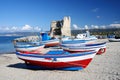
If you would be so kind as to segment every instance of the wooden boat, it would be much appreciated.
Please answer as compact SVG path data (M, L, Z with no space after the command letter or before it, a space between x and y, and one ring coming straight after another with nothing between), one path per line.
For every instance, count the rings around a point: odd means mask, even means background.
M39 41L35 42L31 42L31 44L37 44L35 45L44 44L45 46L46 47L50 47L57 46L61 43L59 43L59 39L52 39L50 40L43 41L37 42Z
M70 39L60 42L65 45L70 45L68 46L73 45L71 46L76 45L81 45L83 43L88 43L88 44L96 42L94 41L96 40L83 39Z
M16 51L27 53L31 53L29 52L35 53L39 52L43 49L45 45L41 44L37 45L29 44L21 44L13 46L15 47Z
M120 42L120 38L116 39L117 38L109 38L109 40L108 38L109 42Z
M50 69L65 70L80 70L86 68L91 61L94 57L96 53L95 51L87 52L72 54L68 52L60 50L52 50L48 52L44 54L45 53L41 54L43 53L39 54L41 53L36 54L32 53L34 54L30 53L32 54L28 54L20 52L16 52L17 57L22 60L25 61L26 64L29 65L39 66L41 69Z
M60 44L60 40L58 38L52 37L51 37L47 34L49 33L43 32L41 34L41 40L42 38L41 43L46 45L45 46L45 47L49 47L58 46ZM66 40L70 37L62 37L62 40Z
M104 43L97 43L89 44L83 43L79 44L81 43L77 44L63 44L65 43L61 44L62 49L64 49L64 50L72 53L81 52L86 52L94 50L97 51L97 54L101 54L105 53L106 49L106 42L102 42Z
M31 42L34 44L40 44L41 43L45 45L45 47L50 47L59 46L60 44L60 39L49 39L51 40L46 40L39 42ZM70 38L69 37L66 37L62 38L62 41L66 41Z
M45 44L45 47L50 47L57 46L61 43L59 43L59 39L52 39L50 40L42 41L42 44Z

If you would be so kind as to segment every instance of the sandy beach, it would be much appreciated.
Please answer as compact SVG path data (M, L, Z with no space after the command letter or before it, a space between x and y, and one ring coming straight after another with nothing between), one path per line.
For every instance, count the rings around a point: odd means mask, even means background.
M1 54L0 57L0 80L120 80L120 42L109 42L105 39L101 40L98 41L107 41L107 49L106 53L105 53L101 55L96 55L92 61L86 69L78 71L70 71L54 70L41 70L37 69L35 70L27 68L23 61L17 58L15 54L16 53L8 54Z

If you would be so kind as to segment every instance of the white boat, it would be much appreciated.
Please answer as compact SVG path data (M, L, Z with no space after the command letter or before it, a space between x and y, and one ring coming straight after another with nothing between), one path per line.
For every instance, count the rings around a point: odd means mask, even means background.
M96 54L101 54L105 53L106 49L106 42L100 43L95 43L91 44L85 43L78 43L74 42L76 43L69 44L71 43L67 44L62 43L61 46L63 50L64 48L64 50L72 53L81 52L86 52L94 50L98 53Z
M110 38L109 39L108 38L109 42L120 42L120 39Z
M96 41L94 40L90 40L78 39L67 39L69 40L62 41L61 44L63 44L67 46L75 46L73 45L78 46L84 44L88 44L93 43Z
M86 33L79 34L78 33L76 37L77 39L86 40L97 40L97 37L93 36L94 35L91 36L89 31L86 31Z
M39 52L43 49L45 45L42 44L38 45L28 44L19 44L14 46L16 50L17 51L26 53L35 52L33 53Z

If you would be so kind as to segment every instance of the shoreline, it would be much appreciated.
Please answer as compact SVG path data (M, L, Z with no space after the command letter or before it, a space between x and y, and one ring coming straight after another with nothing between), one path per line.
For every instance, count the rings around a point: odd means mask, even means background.
M32 80L64 80L120 80L120 48L120 42L107 42L106 48L107 46L107 50L104 54L100 55L96 55L94 59L92 61L88 66L88 67L82 70L78 71L72 71L54 70L45 70L35 69L31 69L27 67L26 66L22 60L18 59L15 53L3 54L0 55L0 80ZM98 40L101 41L107 41L105 40Z
M0 52L0 54L11 54L16 53L14 51L12 52Z

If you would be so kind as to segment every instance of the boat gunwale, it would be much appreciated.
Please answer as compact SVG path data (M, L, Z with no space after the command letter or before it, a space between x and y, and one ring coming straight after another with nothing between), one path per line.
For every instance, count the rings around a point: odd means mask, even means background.
M67 57L65 58L70 57L82 56L94 54L96 53L96 51L84 52L74 53L76 54L72 53L67 52L67 53L65 52L67 51L62 51L64 52L66 53L60 54L55 54L57 55L51 54L36 54L32 53L34 54L30 53L32 54L27 54L19 52L16 52L16 55L28 57L32 57L41 58L63 58Z

